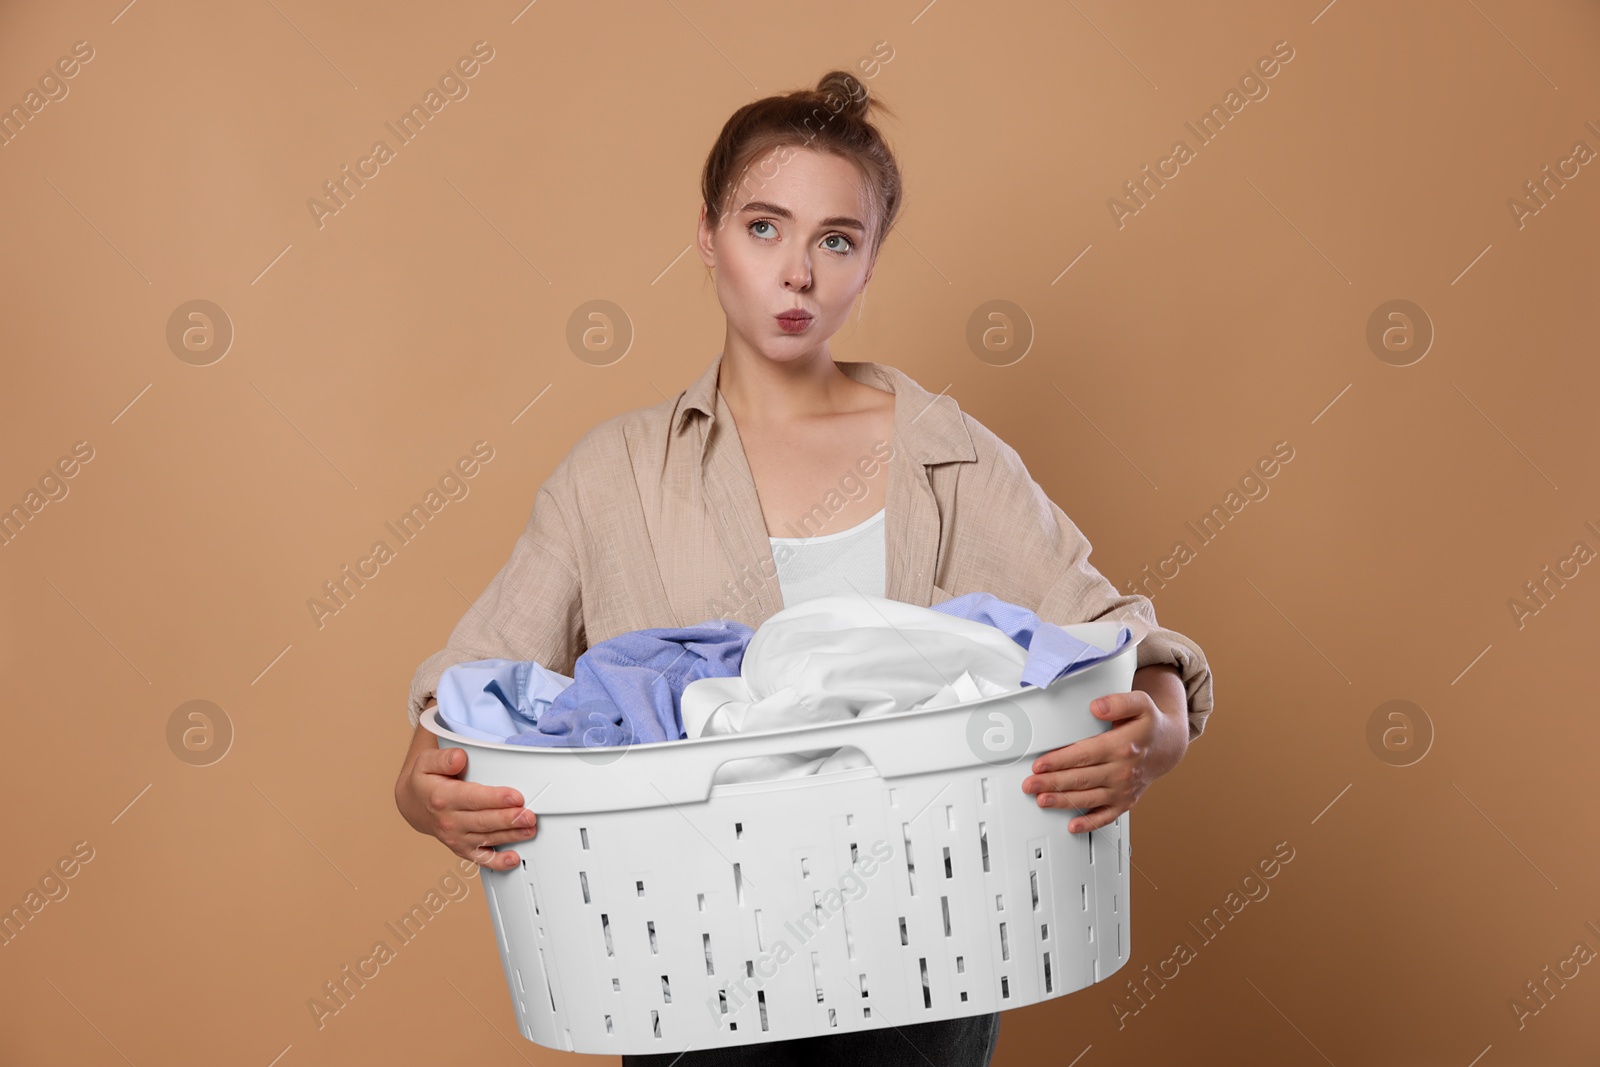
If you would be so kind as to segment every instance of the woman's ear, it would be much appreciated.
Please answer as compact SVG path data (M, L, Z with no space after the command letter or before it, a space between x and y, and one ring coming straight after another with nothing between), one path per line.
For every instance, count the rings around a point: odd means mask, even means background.
M703 262L707 267L714 267L716 263L714 236L707 222L707 206L702 202L699 214L696 243Z

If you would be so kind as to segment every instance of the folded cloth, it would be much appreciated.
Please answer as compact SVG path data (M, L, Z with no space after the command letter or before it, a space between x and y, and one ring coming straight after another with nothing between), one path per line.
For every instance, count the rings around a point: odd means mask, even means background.
M627 632L595 644L576 659L571 680L528 661L529 671L516 670L517 661L489 660L453 665L443 673L436 692L441 715L452 730L466 725L462 733L504 743L554 747L600 747L683 739L677 697L691 681L737 674L753 629L734 620L718 619L687 627L653 628Z
M1084 668L1113 654L1132 638L1124 626L1110 651L1087 644L1028 610L983 593L960 596L930 608L860 594L830 595L805 601L770 616L750 639L739 675L695 681L685 688L680 701L686 737L766 731L817 722L919 710L1015 692L1028 685L1046 685L1068 671ZM731 760L718 770L714 783L773 780L865 766L866 758L854 748L833 748Z

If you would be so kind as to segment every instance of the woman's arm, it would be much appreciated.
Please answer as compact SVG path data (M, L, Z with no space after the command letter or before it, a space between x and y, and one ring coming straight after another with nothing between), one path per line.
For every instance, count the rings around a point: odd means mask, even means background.
M936 584L954 596L981 590L1035 611L1042 619L1062 625L1099 620L1126 622L1141 638L1136 654L1138 669L1162 664L1171 666L1177 675L1187 721L1186 740L1199 737L1213 707L1211 670L1200 645L1178 632L1159 625L1151 600L1141 594L1122 594L1090 562L1092 545L1078 527L1031 477L1017 452L970 415L962 413L977 454L975 462L954 463L955 485L949 520L951 545L942 555Z
M459 856L502 870L521 861L514 851L494 852L493 846L527 840L534 834L536 814L523 808L526 799L516 789L462 781L468 762L464 748L439 748L436 737L420 725L420 714L434 705L439 677L452 664L490 658L529 660L568 674L585 643L580 587L580 568L567 506L571 503L570 452L538 492L528 521L505 564L453 629L445 648L428 657L416 671L411 684L408 713L414 732L394 788L397 808L412 827L437 838Z
M1109 694L1090 703L1093 715L1112 724L1109 729L1038 756L1021 786L1042 807L1061 808L1073 813L1067 828L1076 833L1101 828L1131 808L1152 781L1172 770L1202 731L1212 709L1212 673L1202 650L1192 639L1158 624L1152 603L1143 595L1121 594L1090 562L1091 544L1077 526L1031 477L1015 450L967 414L966 423L977 453L975 462L955 463L956 493L951 503L953 540L935 582L953 595L980 590L1029 608L1045 620L1061 624L1103 620L1127 623L1140 638L1131 691Z
M444 647L421 663L411 681L408 714L414 728L425 705L435 698L439 679L447 668L457 663L494 658L532 661L566 675L585 646L578 557L569 515L568 462L564 461L538 491L528 522L516 541L509 559L454 627Z
M1135 670L1131 688L1148 694L1161 715L1161 723L1156 730L1150 760L1156 777L1167 773L1183 758L1190 740L1187 711L1187 700L1180 673L1171 664L1154 664Z

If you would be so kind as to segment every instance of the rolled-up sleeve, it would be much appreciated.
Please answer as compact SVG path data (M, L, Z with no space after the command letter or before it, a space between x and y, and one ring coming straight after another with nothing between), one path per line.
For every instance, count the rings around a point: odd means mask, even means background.
M1033 480L1016 451L967 414L967 426L978 453L977 463L958 463L957 528L960 532L951 547L951 586L955 594L980 589L1029 608L1046 621L1061 624L1105 620L1127 622L1142 639L1136 652L1138 667L1167 663L1179 671L1186 696L1190 740L1201 735L1213 706L1211 669L1200 646L1183 634L1159 625L1151 601L1143 595L1122 593L1090 563L1091 543L1064 511Z
M570 525L569 464L565 459L536 493L530 517L515 542L510 557L454 627L444 647L421 662L411 682L407 713L414 729L427 702L435 697L440 677L447 668L458 663L486 659L531 660L558 673L571 675L574 662L585 646L578 563L573 530Z

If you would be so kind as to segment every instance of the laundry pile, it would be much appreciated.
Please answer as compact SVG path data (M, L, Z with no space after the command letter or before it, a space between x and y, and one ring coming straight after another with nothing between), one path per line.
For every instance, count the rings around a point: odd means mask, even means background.
M1110 650L1089 644L1019 606L982 592L965 594L927 608L878 597L848 594L812 598L773 614L756 630L730 619L628 632L594 645L577 658L570 678L530 661L491 659L455 664L443 672L436 695L441 717L452 732L490 742L557 747L602 747L774 730L820 722L951 705L1049 684L1064 674L1101 662L1133 640L1125 625ZM731 760L718 771L715 782L759 781L835 771L863 764L864 758L853 747Z

